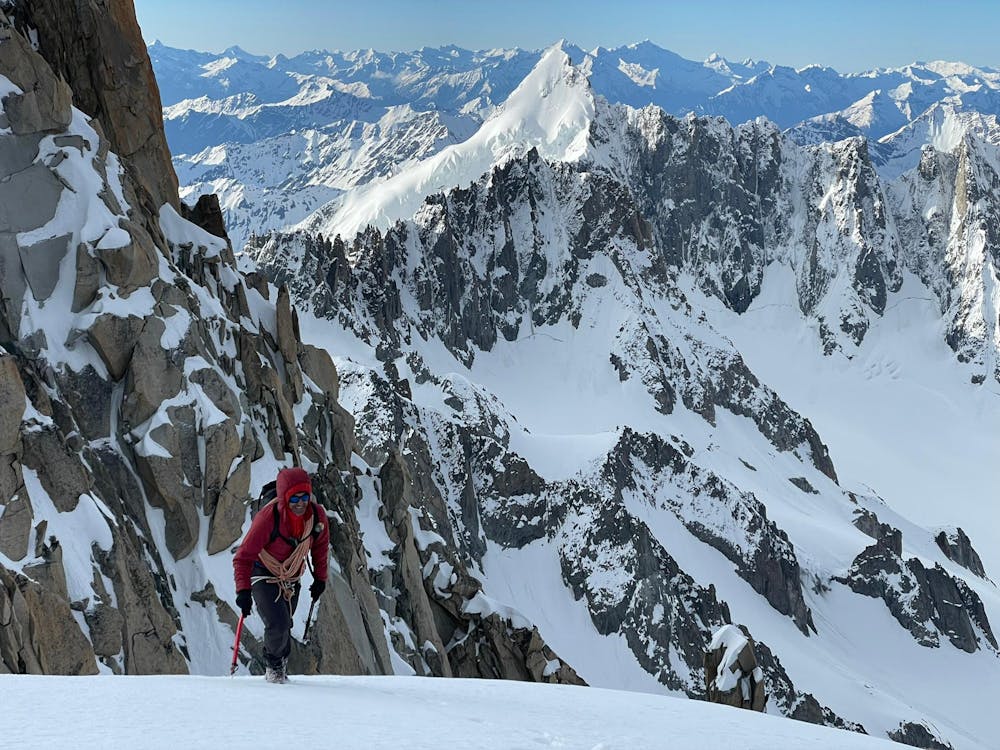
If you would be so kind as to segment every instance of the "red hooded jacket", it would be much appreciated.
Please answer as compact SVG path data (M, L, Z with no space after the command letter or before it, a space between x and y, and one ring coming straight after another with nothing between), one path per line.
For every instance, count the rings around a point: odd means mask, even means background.
M270 503L259 511L254 517L250 528L235 555L233 561L235 582L237 591L251 588L251 573L261 551L265 549L279 561L287 559L295 548L282 537L295 537L293 526L293 516L288 503L288 497L299 492L312 492L311 482L308 473L300 468L286 468L279 472L276 483L276 490L279 513L279 536L269 543L274 525L273 509ZM315 522L322 526L313 540L311 551L314 579L326 581L328 574L329 536L328 520L322 508L311 500L303 519L305 528L311 528Z

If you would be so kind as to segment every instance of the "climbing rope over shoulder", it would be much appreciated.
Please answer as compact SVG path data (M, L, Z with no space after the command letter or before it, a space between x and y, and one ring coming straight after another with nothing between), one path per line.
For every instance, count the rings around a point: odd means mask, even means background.
M279 591L278 597L283 597L290 606L295 592L295 585L302 578L314 539L322 529L322 525L318 520L318 505L312 502L312 526L304 531L304 536L297 540L286 537L280 533L277 500L270 502L274 509L274 527L272 531L270 541L280 536L289 544L297 543L291 555L283 561L279 561L264 548L259 554L259 559L272 575L268 576L253 576L250 582L255 583L260 581L277 584Z

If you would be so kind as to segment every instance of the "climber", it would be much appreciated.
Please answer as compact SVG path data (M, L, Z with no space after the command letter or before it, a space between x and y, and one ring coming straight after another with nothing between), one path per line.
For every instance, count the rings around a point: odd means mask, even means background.
M292 616L296 607L307 558L311 556L313 579L309 591L314 603L325 590L328 568L329 534L326 512L313 500L311 483L308 473L300 468L285 468L279 472L276 482L276 497L257 512L233 560L238 606L244 616L250 615L254 601L265 626L263 649L266 669L265 680L274 683L287 683L286 661L291 649Z

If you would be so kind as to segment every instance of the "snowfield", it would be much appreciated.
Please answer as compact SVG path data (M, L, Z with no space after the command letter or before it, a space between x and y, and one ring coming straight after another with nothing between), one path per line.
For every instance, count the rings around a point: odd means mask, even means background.
M670 747L674 750L785 750L899 748L895 743L763 714L696 701L600 689L482 680L387 677L292 677L287 686L268 685L259 677L97 677L81 678L2 675L0 679L0 698L6 715L27 719L6 724L3 746L15 748L77 747L212 750L227 747L272 747L278 737L285 744L365 750L438 750L445 740L453 746L503 749L554 748L589 750L635 750Z

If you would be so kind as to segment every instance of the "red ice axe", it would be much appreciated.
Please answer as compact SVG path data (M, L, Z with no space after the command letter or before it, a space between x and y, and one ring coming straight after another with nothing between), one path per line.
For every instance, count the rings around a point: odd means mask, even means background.
M245 616L241 614L237 627L230 673L232 677L235 673L238 666L237 662L239 646Z

